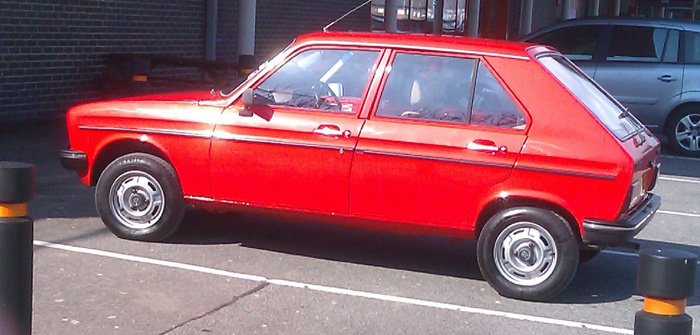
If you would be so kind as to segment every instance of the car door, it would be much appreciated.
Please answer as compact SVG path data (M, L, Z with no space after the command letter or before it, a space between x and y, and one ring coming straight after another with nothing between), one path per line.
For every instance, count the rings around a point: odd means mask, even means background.
M244 107L241 97L225 110L215 129L211 152L212 193L215 199L262 206L332 213L346 213L348 209L348 183L351 163L356 142L364 121L358 117L369 79L373 75L381 50L337 49L311 49L297 53L272 73L253 85L254 106L247 106L256 110L256 115L247 118L238 114Z
M525 39L527 42L551 46L559 51L571 60L589 76L594 77L602 48L605 40L603 37L606 29L608 26L606 22L599 22L597 23L579 24L567 26L563 26Z
M360 135L350 178L350 210L352 214L373 218L433 225L462 227L488 190L506 179L511 171L526 137L526 119L520 108L485 63L477 58L456 57L451 55L399 52L394 55L380 96L374 103L374 112L367 121Z
M683 65L679 61L678 55L680 35L680 30L670 27L622 25L614 25L612 30L609 47L605 55L604 61L599 64L594 77L599 84L625 106L629 108L632 113L650 129L658 131L664 121L667 109L676 101L680 100L683 78Z

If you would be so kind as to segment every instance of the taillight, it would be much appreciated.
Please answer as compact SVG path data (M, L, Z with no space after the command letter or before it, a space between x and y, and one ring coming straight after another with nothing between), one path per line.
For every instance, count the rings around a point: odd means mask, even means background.
M643 179L638 179L631 184L629 191L629 197L630 201L627 209L629 210L633 208L643 200L646 192L644 185Z

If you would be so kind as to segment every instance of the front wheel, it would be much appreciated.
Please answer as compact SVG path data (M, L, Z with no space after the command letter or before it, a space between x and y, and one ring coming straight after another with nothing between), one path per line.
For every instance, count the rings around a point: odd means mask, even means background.
M501 295L517 299L532 300L546 300L561 292L573 278L578 265L579 250L577 238L566 221L558 215L548 210L530 207L517 207L501 211L488 220L479 237L477 247L477 258L480 269L487 282Z
M185 207L181 187L174 168L161 158L146 153L131 153L118 158L108 165L98 179L95 198L97 210L107 228L119 237L136 240L153 241L163 240L175 231L183 218Z
M682 155L700 157L700 108L694 106L682 109L669 120L669 125L667 131L670 144L674 151Z

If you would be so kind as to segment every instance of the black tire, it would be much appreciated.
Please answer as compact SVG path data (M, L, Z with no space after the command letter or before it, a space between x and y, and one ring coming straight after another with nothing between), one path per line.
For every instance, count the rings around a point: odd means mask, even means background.
M97 210L107 228L120 238L145 241L160 241L166 238L176 230L182 220L186 208L180 184L176 172L172 166L161 158L146 153L133 153L119 157L107 166L100 176L96 188L95 198Z
M563 291L573 278L578 267L579 249L578 239L567 222L562 217L548 210L530 207L516 207L501 211L489 219L480 233L477 245L477 258L480 269L487 282L501 295L518 299L539 301L548 299Z
M598 255L599 255L602 250L600 249L580 249L579 254L579 264L581 264L589 261L596 257Z
M669 119L666 131L669 140L669 144L674 152L682 155L694 157L700 157L700 106L695 106L686 107L678 111Z

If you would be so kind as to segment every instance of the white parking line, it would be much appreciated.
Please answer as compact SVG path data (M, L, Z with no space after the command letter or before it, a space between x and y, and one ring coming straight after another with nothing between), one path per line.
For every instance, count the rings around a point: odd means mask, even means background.
M633 330L579 322L540 317L478 308L396 296L317 285L278 279L270 279L260 276L232 272L209 268L188 264L129 255L100 250L65 245L36 240L33 245L79 253L137 262L215 275L259 282L266 282L273 285L305 289L315 291L362 298L406 304L467 313L499 317L503 318L548 324L572 328L588 329L617 334L633 334Z
M672 215L689 217L700 218L700 214L692 213L688 213L672 211L662 210L658 210L657 213L661 214Z
M685 178L673 177L662 175L660 177L659 175L659 180L673 181L677 182L694 183L700 184L700 180L698 179Z

